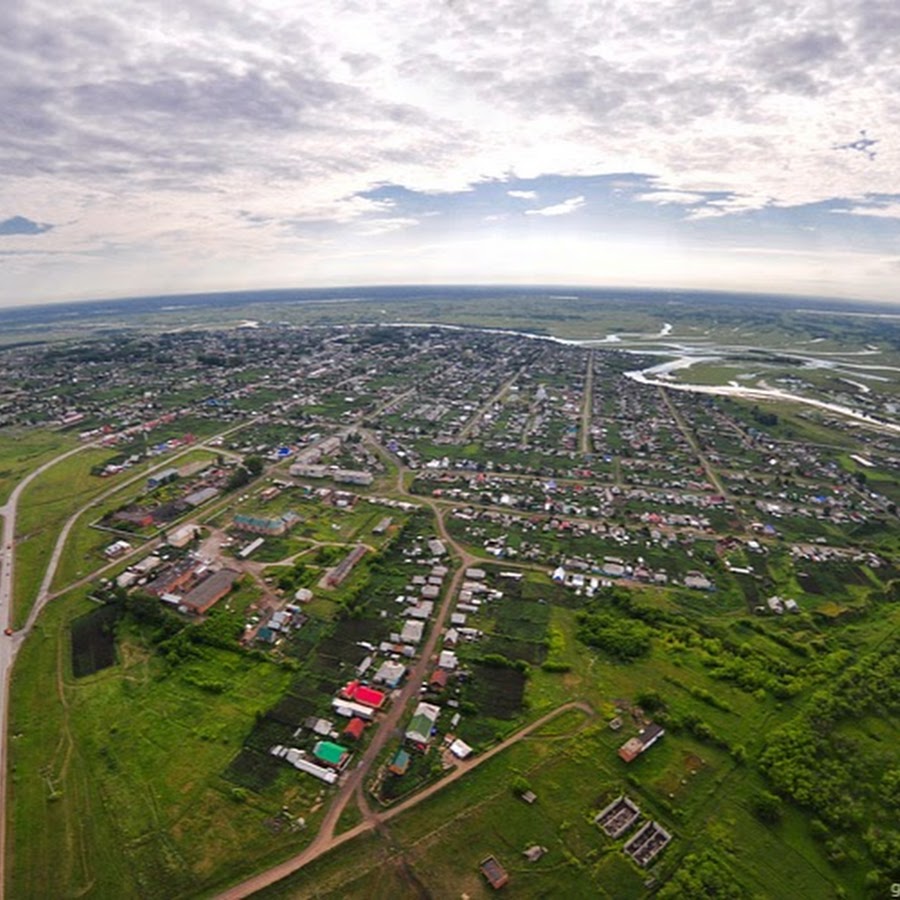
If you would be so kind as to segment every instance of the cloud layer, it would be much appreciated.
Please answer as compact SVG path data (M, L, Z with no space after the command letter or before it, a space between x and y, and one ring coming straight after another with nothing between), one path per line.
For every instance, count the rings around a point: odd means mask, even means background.
M397 281L567 280L737 287L895 298L900 106L900 7L892 0L848 0L836 16L831 0L651 0L447 2L373 4L350 0L298 4L280 0L70 0L21 0L0 7L0 303L177 290ZM531 244L561 262L524 273L515 264ZM733 262L737 246L758 248L757 268ZM641 251L652 252L658 269L649 273Z

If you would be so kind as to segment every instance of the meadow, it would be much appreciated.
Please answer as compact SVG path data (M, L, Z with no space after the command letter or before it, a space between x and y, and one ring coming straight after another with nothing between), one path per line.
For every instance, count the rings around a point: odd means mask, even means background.
M323 796L317 783L283 769L260 791L242 791L225 776L258 718L289 685L290 672L269 661L207 645L197 645L191 657L175 667L152 651L142 630L126 619L119 625L115 665L77 678L72 670L70 626L98 607L76 595L52 602L20 656L12 683L13 712L10 725L11 833L9 888L11 896L46 897L84 893L97 897L193 897L211 885L249 873L270 859L302 846L314 831ZM305 817L309 830L296 830L296 817Z

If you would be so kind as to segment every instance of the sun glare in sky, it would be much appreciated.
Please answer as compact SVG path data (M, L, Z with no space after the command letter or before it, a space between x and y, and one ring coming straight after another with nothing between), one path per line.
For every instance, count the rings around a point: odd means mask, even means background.
M0 305L165 292L375 283L486 282L644 286L800 293L893 300L900 275L900 152L900 3L863 0L836 5L826 0L749 5L743 0L641 0L578 2L282 3L269 0L73 0L0 3L0 104L5 122L0 134Z

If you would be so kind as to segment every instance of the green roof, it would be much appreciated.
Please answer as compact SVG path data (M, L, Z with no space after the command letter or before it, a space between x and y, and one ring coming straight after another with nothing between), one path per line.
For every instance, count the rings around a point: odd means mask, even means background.
M408 736L418 736L427 741L430 736L433 724L433 720L423 713L414 716L410 723L407 733Z
M339 765L349 751L345 748L332 742L326 741L318 741L314 747L313 752L316 757L332 765Z

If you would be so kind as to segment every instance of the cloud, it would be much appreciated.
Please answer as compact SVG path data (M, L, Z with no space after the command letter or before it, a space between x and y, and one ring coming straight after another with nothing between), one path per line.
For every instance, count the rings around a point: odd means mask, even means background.
M361 234L369 236L375 236L412 227L419 224L419 220L414 218L406 217L394 217L392 218L374 218L367 221L359 226L358 230Z
M21 216L14 216L0 222L0 236L19 235L36 235L44 233L56 227L51 224L38 223Z
M567 215L574 212L584 206L585 202L584 196L576 196L567 199L557 204L552 205L537 209L532 209L526 210L526 215L553 216Z
M642 202L649 202L659 204L690 205L698 204L704 202L707 198L706 193L660 189L643 192L636 195L636 199Z
M303 258L299 273L326 272L329 242L366 242L367 277L407 260L409 279L416 280L414 256L390 256L402 240L436 239L486 222L512 236L521 224L520 200L534 230L542 219L580 211L567 225L590 226L598 237L624 227L637 239L659 235L688 243L695 234L844 197L854 213L848 240L860 242L892 222L891 207L863 200L895 190L900 148L888 139L900 126L900 6L891 0L848 0L837 13L831 0L782 0L776 7L737 0L647 0L641 3L575 0L368 4L353 0L292 4L282 0L73 0L0 3L0 206L28 212L33 221L74 223L46 230L40 246L59 255L60 269L46 274L35 257L19 256L22 281L0 288L0 303L60 295L62 284L94 293L142 291L151 279L221 285L236 272L292 278L283 261ZM796 242L799 227L786 213L771 242ZM863 127L881 140L872 159L859 142ZM828 216L832 235L849 216ZM608 190L613 175L622 182L619 195ZM392 185L394 206L378 190ZM560 179L546 191L542 175ZM142 264L124 266L128 253ZM383 256L373 250L383 236Z
M885 203L869 205L863 204L858 204L845 208L836 208L830 211L835 214L861 216L900 220L900 200L889 203Z

